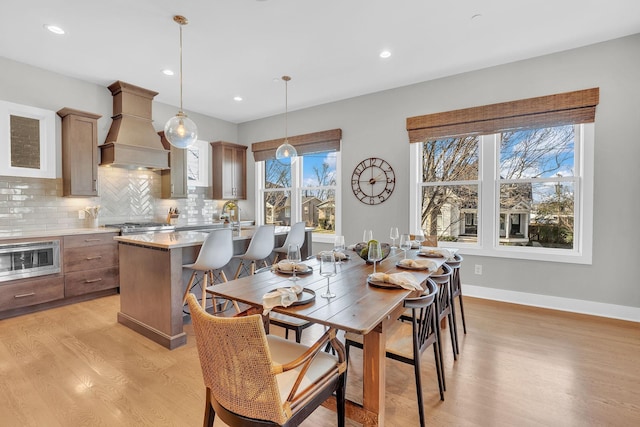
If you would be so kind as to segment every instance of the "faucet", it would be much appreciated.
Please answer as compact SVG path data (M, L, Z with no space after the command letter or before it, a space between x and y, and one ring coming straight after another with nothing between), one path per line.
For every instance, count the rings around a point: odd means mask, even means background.
M223 206L222 210L223 214L228 213L229 222L231 227L235 232L236 229L239 235L240 231L240 208L236 200L232 200L226 202Z

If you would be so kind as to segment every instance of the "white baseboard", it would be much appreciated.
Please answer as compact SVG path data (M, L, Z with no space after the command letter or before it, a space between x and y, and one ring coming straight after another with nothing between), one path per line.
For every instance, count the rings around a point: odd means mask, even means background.
M640 308L582 300L544 295L528 293L463 284L463 295L467 296L525 305L591 315L611 318L636 322L640 322Z

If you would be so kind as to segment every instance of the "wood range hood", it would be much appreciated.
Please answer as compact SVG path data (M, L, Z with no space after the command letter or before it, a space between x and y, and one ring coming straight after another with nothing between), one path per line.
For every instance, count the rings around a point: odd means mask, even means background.
M101 161L100 166L109 166L133 169L169 169L169 150L164 149L160 137L152 124L152 99L159 93L120 81L116 81L108 87L113 96L113 120L104 144L100 145L101 155Z

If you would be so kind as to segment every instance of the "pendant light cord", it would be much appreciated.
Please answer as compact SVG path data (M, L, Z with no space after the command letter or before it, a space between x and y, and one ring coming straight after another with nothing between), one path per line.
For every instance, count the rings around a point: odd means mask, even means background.
M179 71L180 77L179 75L180 87L180 111L182 114L183 110L183 76L182 78L183 70L183 66L182 55L183 57L182 49L183 43L182 28L183 24L181 23L179 24L180 32L180 54Z

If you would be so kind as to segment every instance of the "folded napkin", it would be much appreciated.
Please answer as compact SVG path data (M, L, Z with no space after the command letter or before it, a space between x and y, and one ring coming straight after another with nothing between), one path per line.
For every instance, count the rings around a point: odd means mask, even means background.
M418 281L412 273L406 272L402 272L400 273L387 274L385 273L375 273L370 275L370 280L375 281L388 283L397 285L405 289L412 290L423 290Z
M454 257L454 253L451 251L445 248L433 247L421 247L419 253L429 255L435 255L446 258L447 259L451 259Z
M279 288L268 293L263 296L263 315L267 315L273 307L280 306L287 307L299 300L298 299L297 294L302 292L303 287L299 285L293 285L295 286Z
M310 267L303 263L297 263L287 260L282 260L276 264L278 270L288 272L293 272L294 268L296 272L306 272Z
M399 265L410 268L418 268L427 269L433 271L437 269L437 263L430 259L404 259L398 262Z

